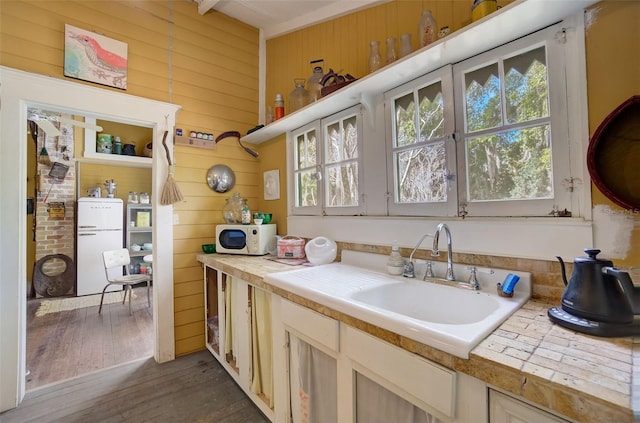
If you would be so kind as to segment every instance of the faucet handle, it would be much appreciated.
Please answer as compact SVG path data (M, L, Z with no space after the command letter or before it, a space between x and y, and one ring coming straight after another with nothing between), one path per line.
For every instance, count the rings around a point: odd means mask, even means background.
M475 290L479 290L480 288L479 282L477 278L477 269L475 266L471 266L467 268L470 270L470 276L468 282L473 288Z
M432 278L434 277L433 268L433 262L431 261L427 261L426 264L426 269L425 274L423 278L423 281L427 279L428 278Z

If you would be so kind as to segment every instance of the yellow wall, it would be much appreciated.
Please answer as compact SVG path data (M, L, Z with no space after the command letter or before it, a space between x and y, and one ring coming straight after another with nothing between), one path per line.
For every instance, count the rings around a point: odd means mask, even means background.
M128 94L179 104L182 108L177 117L177 127L219 135L223 131L235 130L245 133L258 123L258 30L219 13L210 12L203 16L197 13L197 4L189 0L81 1L1 0L0 5L0 65L63 78L64 25L68 24L128 43ZM176 354L181 355L204 348L203 295L202 270L195 258L202 244L212 242L215 224L222 222L222 209L228 196L236 191L248 198L249 205L255 209L262 191L262 175L258 173L259 161L245 153L233 139L226 139L213 151L184 146L175 147L176 171L175 178L186 200L174 207L181 223L174 227L174 262ZM206 169L217 163L225 163L237 172L237 185L229 194L216 194L206 186ZM118 180L118 195L122 196L138 187L134 170L128 171L131 176L115 178L113 167L104 167L104 171L93 169L94 184L112 177ZM84 165L85 177L93 166ZM127 187L125 179L131 179L131 188ZM80 80L69 80L81 84Z
M640 2L624 2L609 0L597 4L595 18L588 30L586 43L587 53L588 100L589 118L589 131L591 136L605 118L617 107L632 96L640 94L640 57L637 53L640 49ZM625 211L607 198L594 186L592 186L592 202L594 206L601 205L608 207L615 213L632 217L635 222L631 240L631 248L625 259L615 261L616 267L640 266L640 211Z

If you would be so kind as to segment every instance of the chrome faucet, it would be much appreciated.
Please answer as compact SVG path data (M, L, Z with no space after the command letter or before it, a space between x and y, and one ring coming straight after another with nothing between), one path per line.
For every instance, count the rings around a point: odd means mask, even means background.
M452 251L452 242L451 235L450 231L448 227L445 223L440 223L437 227L435 234L433 236L433 246L431 256L435 257L439 256L439 236L440 232L444 229L446 235L447 243L447 268L446 275L445 279L449 281L454 281L455 279L453 270Z
M425 238L429 236L434 236L428 233L423 235L418 242L412 251L409 258L408 262L404 265L403 272L403 276L409 278L415 278L415 273L414 264L412 260L415 252L419 247L422 243Z

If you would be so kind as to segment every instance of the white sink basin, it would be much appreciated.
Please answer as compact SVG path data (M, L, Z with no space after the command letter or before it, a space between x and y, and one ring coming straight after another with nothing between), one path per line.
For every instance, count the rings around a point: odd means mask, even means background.
M529 299L531 286L529 273L497 269L491 274L479 272L478 277L481 287L481 291L472 291L467 289L389 275L366 268L345 264L344 252L342 262L269 274L265 278L266 282L345 314L462 358L468 358L471 350ZM503 282L508 273L514 273L520 276L513 298L505 298L497 295L496 282ZM468 275L467 267L455 265L456 275ZM420 268L416 265L417 275L421 277Z
M463 325L481 321L498 309L500 303L494 298L487 295L479 295L475 292L436 284L432 282L410 280L382 285L354 293L350 296L353 300L426 322L455 325Z

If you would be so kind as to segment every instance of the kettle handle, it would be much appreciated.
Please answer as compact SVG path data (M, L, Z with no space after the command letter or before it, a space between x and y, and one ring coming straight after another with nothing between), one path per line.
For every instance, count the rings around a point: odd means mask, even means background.
M607 274L617 279L622 287L623 291L627 298L630 305L631 305L634 315L640 314L640 287L636 288L634 285L628 272L618 269L614 267L606 267L605 269Z

